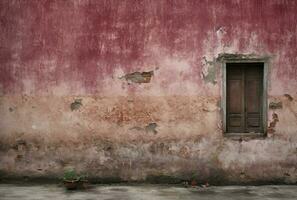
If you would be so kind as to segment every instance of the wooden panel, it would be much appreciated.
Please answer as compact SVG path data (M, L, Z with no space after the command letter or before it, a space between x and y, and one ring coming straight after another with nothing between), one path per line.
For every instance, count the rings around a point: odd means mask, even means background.
M227 131L230 132L243 132L245 123L244 116L244 103L243 99L244 89L243 68L239 66L235 65L227 67Z
M245 97L246 107L246 111L249 112L259 112L260 110L260 81L258 80L246 80L245 87L246 90L245 91L246 96Z
M261 66L260 66L257 64L249 64L245 66L245 75L246 79L261 79ZM250 65L255 65L253 66L248 66Z
M228 80L237 79L242 80L242 78L243 68L239 66L235 65L231 65L233 66L229 66L227 70L227 72Z
M255 118L247 118L247 126L250 127L259 127L260 126L260 122L259 117Z
M241 80L229 80L227 86L228 84L228 89L229 93L228 98L229 112L232 113L242 113L242 99L240 96L240 95L243 91L243 81Z
M262 93L261 95L262 89L262 79L263 69L264 68L259 65L256 64L251 66L247 66L245 69L245 102L246 122L246 126L245 128L246 132L261 132L262 130L261 122L262 116L261 118Z
M241 127L242 125L242 117L241 116L235 117L229 116L229 120L230 118L229 122L229 126L232 127Z
M228 63L227 66L227 86L226 90L227 94L227 100L226 104L227 108L227 114L226 118L227 132L241 133L252 132L262 132L262 126L261 122L262 118L262 94L263 72L263 63Z

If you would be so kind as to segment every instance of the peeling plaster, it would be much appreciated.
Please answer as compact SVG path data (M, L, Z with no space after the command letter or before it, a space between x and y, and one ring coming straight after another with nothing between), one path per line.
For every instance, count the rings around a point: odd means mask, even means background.
M213 61L210 61L206 60L206 57L203 57L203 69L205 70L202 70L202 75L203 79L206 83L210 83L215 84L217 83L216 78L216 71L217 73L216 67Z
M222 62L220 61L227 60L255 60L259 59L263 60L271 58L268 56L263 56L255 54L238 54L224 53L220 53L217 58L217 61Z
M288 94L284 94L284 95L289 101L293 101L294 99L292 96Z
M72 111L77 110L82 106L82 99L75 99L73 103L70 104L70 107Z
M145 131L148 132L153 132L151 133L157 134L158 133L156 129L157 127L157 123L150 123L145 127Z
M148 83L150 82L152 77L154 74L154 72L153 71L150 71L146 72L135 72L128 74L127 74L119 78L121 79L125 79L128 83L131 82L140 84L143 83Z
M144 127L135 126L135 127L130 128L130 130L145 131L146 133L150 133L151 132L155 134L159 133L158 132L156 129L158 125L156 124L158 123L150 123Z
M277 109L282 109L283 107L282 102L270 102L269 104L269 108L274 110Z
M268 129L268 133L270 134L274 134L276 132L275 129L276 125L279 121L278 115L275 113L273 113L272 116L272 120L269 125Z

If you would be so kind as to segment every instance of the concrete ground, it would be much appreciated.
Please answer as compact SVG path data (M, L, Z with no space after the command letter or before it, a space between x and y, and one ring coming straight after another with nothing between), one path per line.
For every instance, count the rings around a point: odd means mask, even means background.
M83 191L66 191L63 187L52 184L53 185L24 185L4 184L0 184L0 200L48 200L46 199L54 200L81 200L79 199L88 200L164 200L174 200L178 199L185 200L189 199L202 200L206 199L215 200L245 199L264 200L288 199L297 200L297 186L229 186L219 187L197 188L186 188L174 186L149 185L129 186L114 185L108 186L103 186L101 185L95 186L91 189Z

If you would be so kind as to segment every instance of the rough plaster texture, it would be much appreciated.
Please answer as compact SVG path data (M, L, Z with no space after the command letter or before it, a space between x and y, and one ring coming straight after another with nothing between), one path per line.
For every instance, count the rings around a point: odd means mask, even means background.
M1 176L59 177L68 166L97 178L113 178L130 181L140 181L164 177L173 181L195 177L198 181L229 182L245 183L250 182L273 182L296 183L297 179L297 41L297 1L253 0L150 1L134 1L130 0L116 1L67 0L38 1L0 0L0 166ZM236 141L223 136L220 102L222 86L221 64L216 59L221 53L242 54L269 57L268 91L268 102L281 102L282 108L268 110L268 138Z

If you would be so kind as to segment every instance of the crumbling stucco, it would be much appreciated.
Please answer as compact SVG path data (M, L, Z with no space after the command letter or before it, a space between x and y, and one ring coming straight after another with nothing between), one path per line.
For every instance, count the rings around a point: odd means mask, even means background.
M289 101L293 101L294 100L292 96L288 94L284 94L284 95Z
M73 167L77 170L100 180L143 180L160 180L164 177L171 177L166 180L186 180L191 178L191 174L195 172L200 181L210 181L214 183L239 182L249 182L258 181L260 176L262 181L282 180L292 184L296 179L296 146L294 134L285 134L279 135L277 128L287 121L293 129L297 128L293 121L294 115L288 115L285 120L279 120L281 114L273 114L270 127L274 129L274 137L258 140L244 140L240 142L231 140L223 137L218 119L220 116L217 98L185 97L181 96L152 98L144 97L137 97L131 102L128 97L109 98L103 97L83 97L84 106L75 112L67 108L72 97L54 97L50 100L46 97L27 97L24 105L22 97L14 96L1 98L1 110L6 110L3 114L4 118L1 122L2 132L10 134L1 134L0 155L1 172L6 176L13 175L21 176L25 172L32 177L44 177L51 173L51 177L59 177L67 167ZM9 108L13 104L19 108L12 113L3 108ZM139 130L131 129L131 124L138 126ZM14 125L19 119L23 119L22 124ZM35 108L30 107L26 105L35 105ZM251 163L250 159L257 160ZM31 128L33 123L36 128ZM52 109L54 104L56 109Z
M157 126L157 123L150 123L144 127L135 126L130 129L131 130L143 131L147 133L151 133L149 132L156 134L159 132L156 130Z
M230 60L228 61L236 60L234 61L239 60L243 60L241 61L248 60L252 60L256 61L257 59L262 60L269 59L269 56L258 55L253 53L249 54L232 53L220 53L217 58L217 61Z
M148 71L150 72L135 72L128 74L127 74L119 79L123 79L123 77L126 81L140 84L141 83L149 83L151 81L151 77L155 74L154 73L153 71Z
M74 102L73 101L70 105L70 107L72 111L77 110L82 106L82 99L75 99Z
M282 109L282 102L270 102L269 104L269 108L274 110L277 109Z
M202 75L203 79L206 83L210 83L215 84L217 83L216 79L217 71L216 67L215 62L211 61L208 61L204 56L203 59L203 66L206 71L205 73L202 69Z
M59 178L69 166L99 181L157 181L177 182L193 178L210 183L296 183L297 179L297 135L297 103L296 98L297 78L297 42L297 6L296 1L236 0L224 1L211 0L205 1L142 1L122 0L98 1L94 0L82 1L68 0L12 1L4 0L0 2L1 23L0 28L0 177L31 177ZM221 60L255 60L269 58L267 78L267 102L278 103L267 110L267 138L233 140L224 136L221 107L223 86Z
M275 113L273 113L272 116L272 120L269 124L268 131L268 133L272 134L275 133L275 129L274 129L276 126L277 122L279 122L279 119L277 114Z

